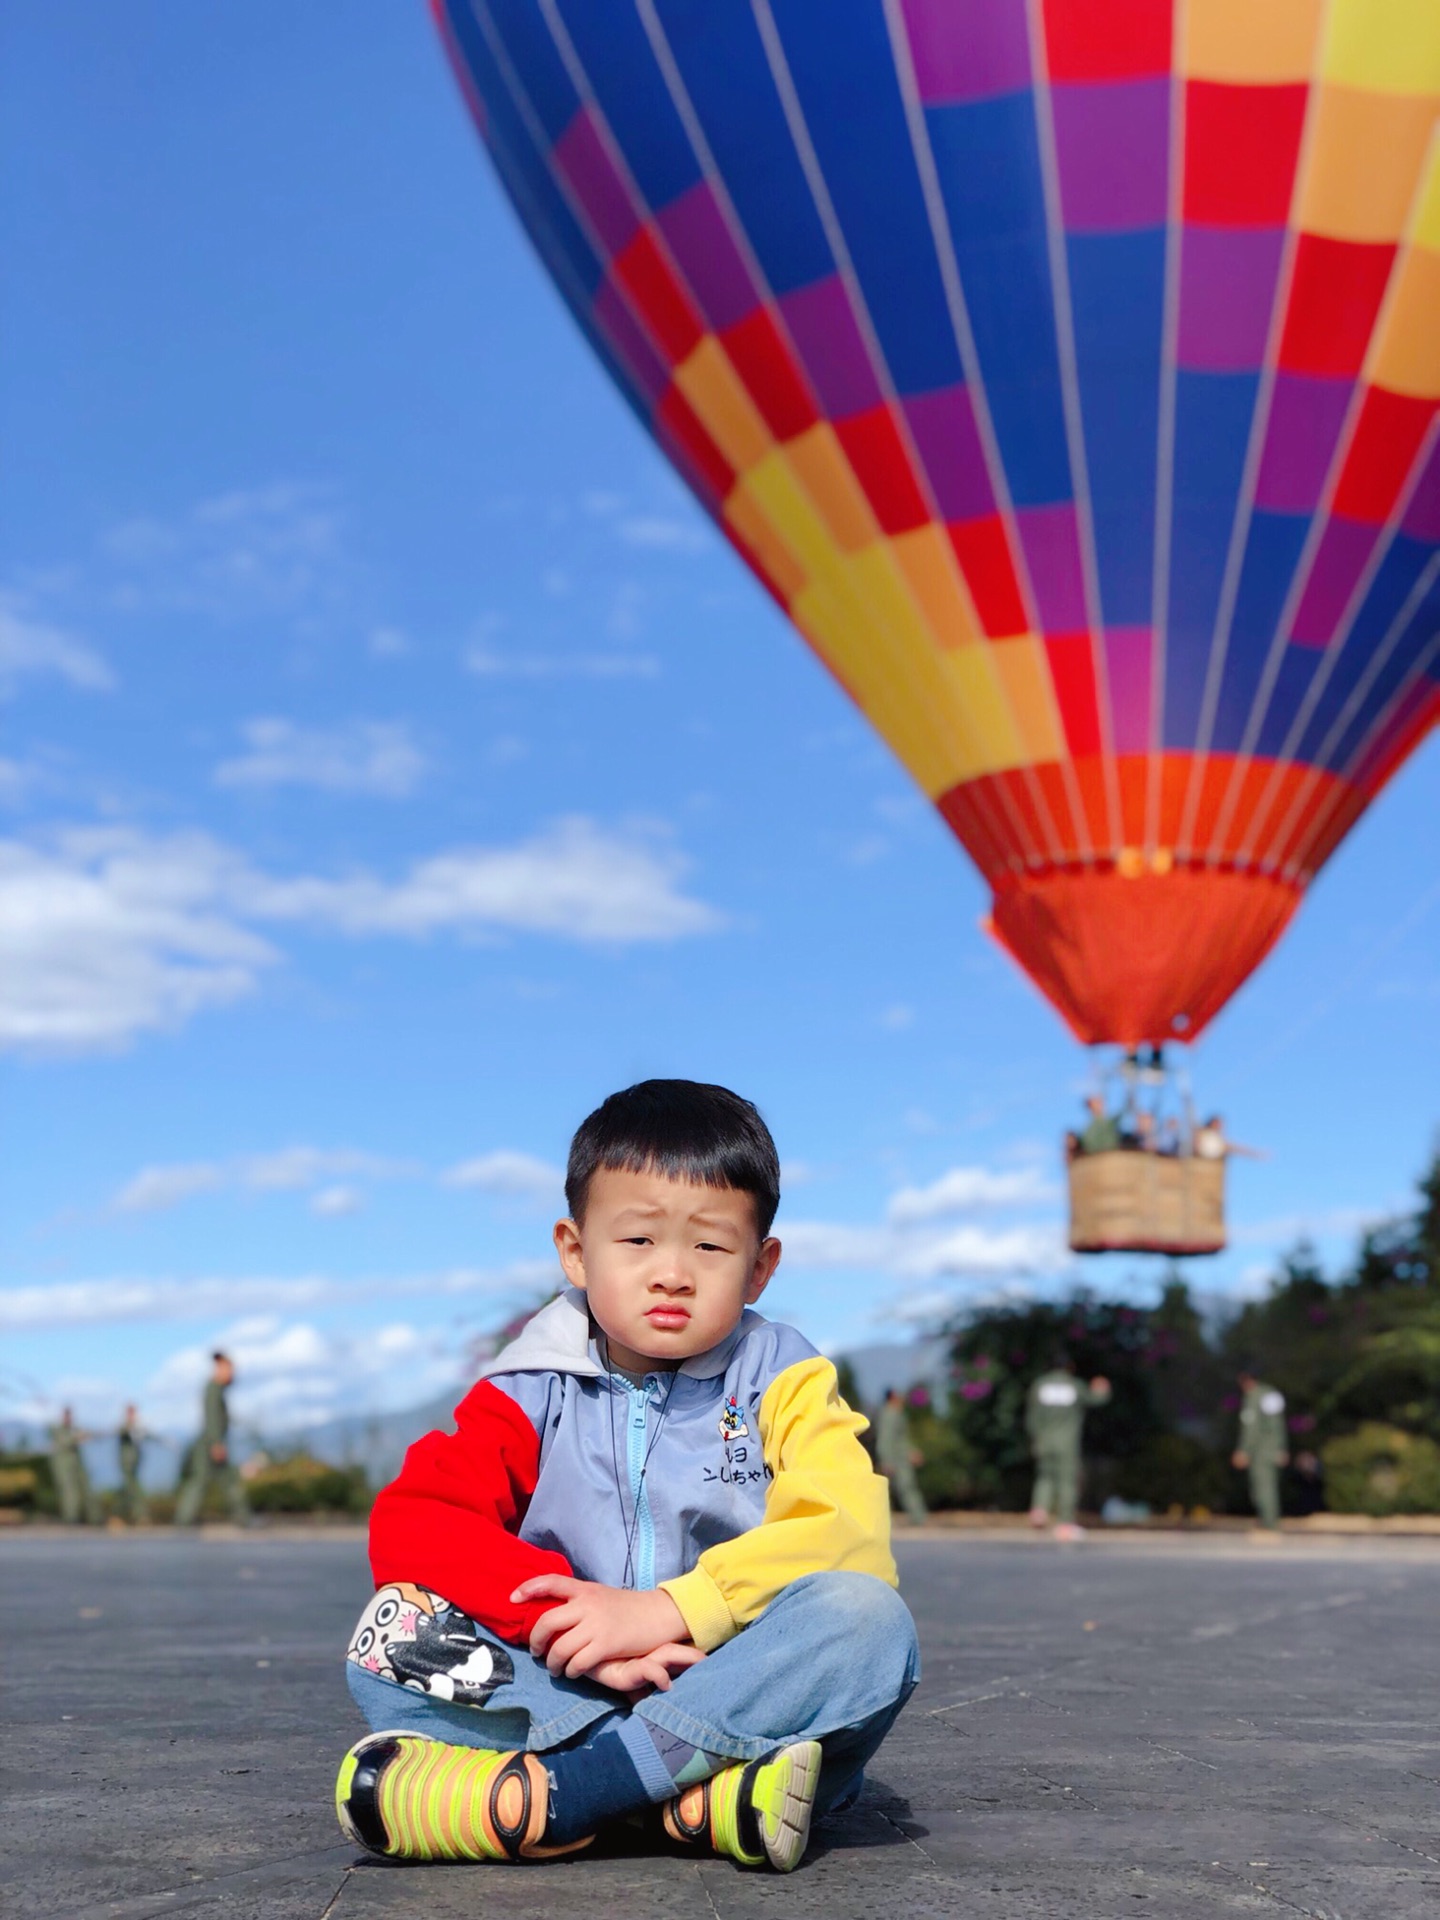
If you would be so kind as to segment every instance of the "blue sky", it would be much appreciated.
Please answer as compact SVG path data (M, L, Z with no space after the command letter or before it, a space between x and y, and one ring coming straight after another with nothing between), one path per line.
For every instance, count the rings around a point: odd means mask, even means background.
M652 1072L722 1079L761 1103L786 1160L785 1260L770 1305L828 1346L898 1337L949 1299L1066 1285L1056 1146L1089 1068L1053 1013L977 930L986 899L961 850L692 504L590 358L502 200L420 4L333 6L20 5L8 12L3 76L4 466L0 473L4 968L0 1421L41 1415L67 1397L97 1423L133 1394L159 1423L185 1423L206 1350L223 1339L241 1360L237 1408L262 1426L415 1400L458 1379L465 1342L542 1284L568 1132L606 1091ZM1205 1289L1241 1292L1303 1231L1336 1261L1364 1221L1405 1203L1437 1124L1440 757L1431 748L1413 761L1331 864L1285 945L1196 1050L1196 1094L1272 1157L1234 1169L1234 1248L1192 1274ZM1156 1272L1118 1259L1085 1271L1143 1296Z

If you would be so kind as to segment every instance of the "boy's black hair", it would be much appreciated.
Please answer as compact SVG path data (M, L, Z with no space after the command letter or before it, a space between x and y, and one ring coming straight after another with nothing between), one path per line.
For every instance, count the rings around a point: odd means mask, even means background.
M780 1168L773 1137L753 1104L722 1086L677 1079L650 1079L611 1095L577 1128L570 1149L564 1190L571 1217L581 1224L592 1178L599 1170L654 1171L663 1177L748 1192L754 1201L757 1227L762 1238L769 1234L780 1199Z

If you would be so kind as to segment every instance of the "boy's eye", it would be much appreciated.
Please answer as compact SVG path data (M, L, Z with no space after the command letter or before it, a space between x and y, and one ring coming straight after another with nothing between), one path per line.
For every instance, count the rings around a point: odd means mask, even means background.
M713 1251L721 1253L725 1253L730 1250L716 1243L703 1242L699 1244L699 1250L708 1252Z

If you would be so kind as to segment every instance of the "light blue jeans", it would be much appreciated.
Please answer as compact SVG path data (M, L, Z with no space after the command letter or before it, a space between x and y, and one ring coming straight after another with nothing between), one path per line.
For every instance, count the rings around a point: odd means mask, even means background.
M410 1731L439 1741L488 1749L542 1751L572 1743L610 1714L634 1712L649 1724L707 1752L744 1762L791 1741L813 1737L822 1743L823 1758L816 1803L817 1813L851 1802L859 1792L865 1764L878 1748L919 1680L919 1653L912 1616L897 1592L873 1575L825 1571L803 1577L785 1588L754 1623L678 1677L668 1691L653 1693L636 1704L589 1682L557 1678L525 1650L506 1646L504 1667L514 1673L480 1705L462 1704L366 1670L353 1655L345 1665L351 1695L373 1731Z

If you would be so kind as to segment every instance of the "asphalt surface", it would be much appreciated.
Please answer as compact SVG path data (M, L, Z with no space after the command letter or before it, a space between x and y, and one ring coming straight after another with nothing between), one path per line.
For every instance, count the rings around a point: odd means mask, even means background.
M368 1916L748 1920L759 1915L1029 1917L1309 1915L1325 1920L1400 1920L1434 1912L1440 1891L1440 1550L1430 1544L1105 1538L1068 1550L1037 1542L918 1536L900 1545L904 1589L920 1624L926 1678L877 1762L860 1808L818 1827L805 1865L789 1879L742 1873L727 1862L616 1855L542 1867L392 1867L359 1859L336 1829L329 1799L338 1757L359 1731L340 1672L347 1631L368 1590L362 1544L355 1537L59 1537L35 1533L0 1537L5 1875L0 1901L8 1920L213 1920L368 1920Z

